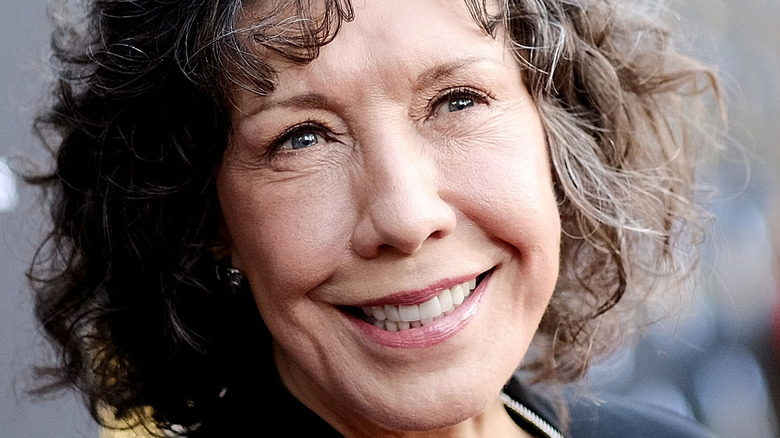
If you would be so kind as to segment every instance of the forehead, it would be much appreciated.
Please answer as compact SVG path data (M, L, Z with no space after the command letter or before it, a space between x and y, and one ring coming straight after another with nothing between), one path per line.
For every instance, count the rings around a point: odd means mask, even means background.
M433 76L451 70L453 66L473 64L483 58L503 61L507 53L501 34L496 39L480 26L463 0L416 0L412 2L392 0L361 0L353 2L354 19L344 23L320 49L318 54L311 62L301 63L285 58L283 50L274 49L270 44L257 43L253 48L256 54L268 61L276 73L277 92L294 84L316 88L368 77L377 86L408 80L419 75ZM313 24L315 29L322 29L326 22L314 23L294 14L289 8L276 18L274 36L288 43L302 32L304 24ZM256 21L267 15L269 6L259 5L247 11L247 16ZM323 4L319 3L319 10L311 10L312 20L323 20Z

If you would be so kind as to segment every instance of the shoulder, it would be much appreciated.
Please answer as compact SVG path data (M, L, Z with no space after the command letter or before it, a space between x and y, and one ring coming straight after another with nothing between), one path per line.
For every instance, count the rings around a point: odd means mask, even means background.
M569 406L571 418L569 429L569 435L574 438L641 437L650 434L656 438L714 438L713 434L691 419L669 410L611 394L600 394L598 400L587 400L581 399L570 401Z

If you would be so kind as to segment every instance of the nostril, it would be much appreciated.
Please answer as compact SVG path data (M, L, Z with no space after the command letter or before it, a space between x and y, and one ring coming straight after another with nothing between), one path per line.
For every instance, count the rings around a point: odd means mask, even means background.
M449 233L449 231L445 231L440 229L436 230L429 235L429 238L438 239L440 239L446 237Z

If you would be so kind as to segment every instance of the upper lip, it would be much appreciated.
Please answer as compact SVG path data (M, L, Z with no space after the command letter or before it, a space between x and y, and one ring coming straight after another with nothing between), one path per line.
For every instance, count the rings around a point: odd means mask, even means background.
M422 289L402 291L354 305L356 307L382 306L385 305L410 305L423 303L429 300L443 291L457 285L462 284L474 279L489 271L444 279L430 285Z

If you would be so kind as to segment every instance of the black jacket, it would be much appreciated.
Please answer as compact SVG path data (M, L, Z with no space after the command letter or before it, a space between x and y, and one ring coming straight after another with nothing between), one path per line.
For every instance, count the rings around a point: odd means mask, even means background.
M505 393L526 406L557 429L563 431L566 438L636 438L641 437L664 438L714 438L713 434L697 423L672 411L642 403L612 394L598 394L598 403L581 397L571 397L566 401L571 418L567 428L563 428L551 404L543 397L527 388L520 380L513 378L504 389ZM523 420L510 412L516 422L522 426ZM529 432L534 433L533 428L525 427Z

